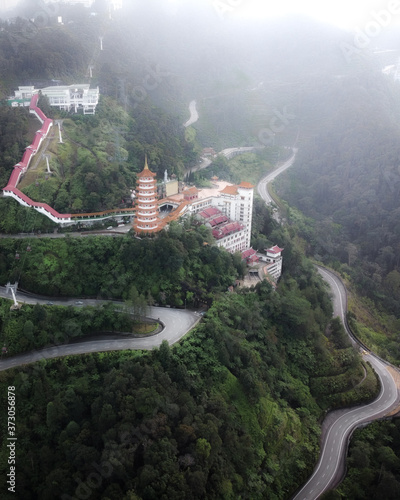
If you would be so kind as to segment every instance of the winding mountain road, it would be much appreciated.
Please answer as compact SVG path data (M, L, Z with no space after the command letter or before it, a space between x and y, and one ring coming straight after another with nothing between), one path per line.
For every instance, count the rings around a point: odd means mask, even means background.
M230 159L237 155L241 154L250 153L264 148L264 146L250 146L248 147L241 147L227 148L219 152L216 156L221 155L228 159ZM186 172L186 174L196 172L202 170L206 168L212 164L213 160L207 157L202 157L200 163L190 168Z
M270 204L274 202L268 190L268 184L272 182L276 177L288 168L293 165L296 157L297 152L297 148L292 148L293 154L290 158L277 168L268 174L260 180L257 186L258 193L265 202L265 203Z
M140 338L110 338L102 340L85 340L75 343L57 345L47 348L6 358L0 361L0 371L46 359L79 354L130 349L138 350L144 349L149 350L159 346L165 339L170 344L176 343L194 327L201 318L200 314L187 310L181 310L159 307L151 307L149 316L161 322L165 328L159 333L152 336ZM17 302L32 304L46 304L49 300L48 298L17 292ZM51 299L54 305L74 306L78 305L75 299ZM102 300L88 299L81 299L79 306L88 305L94 306L107 302ZM5 287L0 287L0 297L11 298L5 292Z
M198 121L199 117L199 116L196 105L196 101L194 100L192 100L189 105L190 117L184 124L184 126L185 128L189 126Z
M320 458L311 477L298 493L294 496L292 500L314 500L320 497L323 493L339 484L345 474L345 460L349 439L354 430L362 424L381 418L389 414L393 410L399 407L400 401L400 393L393 376L388 365L371 353L364 353L363 357L365 361L369 362L379 377L381 384L381 390L378 398L371 403L364 406L334 411L328 414L323 424L323 428ZM322 267L317 266L320 274L329 285L333 295L334 315L340 317L353 344L359 348L344 320L347 308L347 301L346 290L341 280L333 273Z
M337 410L328 414L323 423L323 428L320 458L311 477L293 498L293 500L315 500L325 492L339 483L344 474L345 456L349 439L354 429L362 424L384 417L400 405L400 395L396 382L388 365L371 353L364 352L363 358L373 366L381 382L381 390L377 399L370 404L350 409ZM201 316L191 311L152 307L150 316L165 324L162 332L153 336L142 338L91 340L49 347L41 350L14 356L0 361L0 371L34 362L43 359L49 359L63 356L88 353L130 349L151 349L160 345L164 339L172 344L178 341L197 324ZM330 287L333 295L334 315L339 316L347 330L353 344L357 347L357 343L348 329L345 319L347 308L347 296L345 286L336 275L323 267L317 266L320 274ZM258 185L258 192L267 204L273 202L268 190L268 184L278 175L291 166L294 162L297 151L294 147L292 157L261 180ZM19 302L44 304L50 299L18 292L16 297ZM55 304L66 305L78 305L75 299L51 299ZM83 298L79 305L96 305L105 301ZM7 297L4 287L0 287L0 296Z
M390 370L388 365L372 353L363 351L363 359L371 364L379 378L381 385L381 390L378 398L368 405L348 409L343 409L330 412L324 420L322 427L321 454L313 473L307 482L294 496L292 500L316 500L326 491L338 485L345 475L345 461L349 439L355 429L361 425L384 417L400 406L400 391L393 374L395 370ZM347 332L354 347L360 350L360 346L348 328L346 320L347 306L347 294L345 286L339 277L324 267L317 266L318 271L331 289L334 313L332 314L339 317ZM267 204L272 204L273 200L268 190L268 184L274 180L277 176L293 164L298 150L294 148L292 157L261 180L258 184L257 188L260 195Z

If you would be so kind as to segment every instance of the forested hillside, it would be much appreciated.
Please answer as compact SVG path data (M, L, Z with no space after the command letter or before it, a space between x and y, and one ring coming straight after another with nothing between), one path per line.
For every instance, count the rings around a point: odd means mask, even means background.
M332 320L332 303L320 278L304 254L308 253L352 277L363 291L393 313L393 325L400 312L399 236L399 89L384 77L369 51L350 63L339 48L348 35L301 18L242 26L235 19L223 23L209 3L182 2L176 12L167 9L165 0L130 2L125 9L108 16L104 2L96 0L94 16L84 7L60 5L63 25L52 15L40 26L33 21L38 4L27 1L21 19L0 22L0 97L7 97L19 85L89 82L100 89L101 97L96 116L73 115L45 109L63 121L64 144L58 144L57 137L48 145L53 175L45 174L44 161L23 178L21 188L33 198L46 201L62 212L96 211L130 204L130 194L147 152L150 168L161 177L166 169L181 180L185 169L197 163L202 147L268 146L263 152L229 162L219 158L204 177L217 174L233 181L256 179L282 158L283 147L299 147L297 162L278 186L279 194L314 220L300 215L293 227L278 226L260 199L255 201L252 237L254 249L276 244L285 248L283 275L275 292L266 280L250 289L227 291L245 271L241 258L214 247L208 228L176 223L155 238L112 237L0 239L0 284L18 281L20 288L44 295L125 299L136 292L150 304L209 308L199 325L178 345L147 352L130 352L69 357L0 373L2 395L12 385L18 397L18 493L23 499L94 498L134 500L207 498L288 499L310 474L318 454L320 421L327 409L369 401L380 391L377 379L352 348L338 320ZM8 347L8 355L103 331L128 328L126 318L111 309L74 311L56 307L28 306L12 313L5 301L0 304L0 344ZM0 106L0 179L4 186L35 130L35 120L24 110ZM0 232L9 233L53 229L52 223L10 200L0 199ZM397 461L379 442L379 455L392 473L385 476L396 491ZM186 131L182 125L188 117L188 103L196 98L200 119ZM381 480L366 463L365 488ZM1 442L0 467L2 478L7 470L7 449ZM4 440L7 419L1 418L0 435ZM364 463L374 461L367 446ZM248 179L237 177L250 169Z
M370 400L379 390L375 375L367 368L367 377L339 322L331 322L331 301L319 276L292 243L289 233L271 220L266 209L258 205L255 229L267 230L263 237L277 239L285 246L285 274L276 293L266 281L251 289L226 294L225 290L243 268L239 258L207 244L210 234L204 226L195 229L174 224L156 240L96 238L59 240L47 239L31 240L29 253L25 241L3 239L1 257L2 280L19 278L25 288L42 293L127 297L133 284L150 302L152 293L157 300L179 305L195 303L200 299L212 304L201 324L174 349L165 344L151 353L129 352L67 358L0 373L2 388L13 385L18 396L19 488L25 498L54 498L61 491L69 498L89 489L93 498L204 498L287 498L307 478L318 453L319 419L326 409ZM76 313L60 307L29 306L12 314L4 304L0 310L2 344L7 344L10 353L76 338L99 329L124 329L124 320L109 308L96 313L91 307ZM88 478L96 471L102 480L94 488ZM0 457L1 470L7 467L3 445ZM15 260L15 251L23 258Z
M210 230L203 225L196 229L185 229L176 223L171 225L170 231L163 231L158 238L139 240L130 236L115 238L100 236L96 237L55 239L46 238L26 240L0 239L1 282L18 280L20 288L45 295L64 296L89 296L103 298L127 298L130 287L133 283L138 290L146 296L151 295L155 301L163 305L183 306L186 297L189 305L198 305L200 300L207 301L210 293L223 292L234 283L238 273L242 269L240 255L234 256L211 245L212 237ZM16 253L21 258L15 259Z
M352 440L347 461L348 474L342 485L326 498L332 500L338 500L343 497L349 500L361 499L378 500L385 498L385 500L396 500L400 494L400 420L396 419L391 422L376 422L361 430L356 431Z
M39 87L60 83L79 83L88 81L88 64L96 64L94 77L90 82L92 86L100 85L101 97L96 116L81 116L58 111L49 107L42 98L40 104L51 118L63 119L64 144L58 144L58 131L53 131L54 138L49 140L48 151L53 174L48 176L44 159L38 165L32 166L19 187L34 200L48 203L62 213L92 212L119 207L131 207L131 190L135 188L137 172L142 171L145 154L148 154L150 168L161 177L165 170L182 180L185 169L196 163L200 147L193 137L188 141L185 136L181 118L154 105L155 96L143 95L138 100L136 78L145 78L153 61L144 54L140 55L142 62L139 66L134 59L126 66L127 61L140 53L123 44L130 52L129 56L120 49L119 38L122 26L100 9L99 16L91 16L88 9L63 5L58 12L65 15L65 23L61 25L51 16L47 16L47 25L38 27L27 19L29 8L24 16L10 23L0 20L0 63L3 70L0 77L0 97L7 97L19 85L35 85ZM0 111L1 130L0 151L3 160L0 166L0 182L5 186L14 164L18 162L34 131L36 120L28 115L27 110L16 110L1 106ZM34 217L10 200L0 200L1 228L5 233L22 230L45 229L53 225L40 216ZM104 51L99 50L99 35L105 35L108 42ZM164 99L168 93L164 82L162 90Z
M0 182L2 187L6 186L13 167L22 157L24 151L28 144L28 115L24 109L13 109L0 103Z
M317 220L312 229L305 227L303 235L308 239L312 252L325 262L334 265L342 265L342 269L353 277L361 291L382 304L395 314L399 316L400 280L399 268L400 232L399 218L400 210L400 177L399 173L400 155L399 139L400 131L400 88L376 72L371 74L362 73L356 78L342 78L321 91L323 102L327 104L324 114L324 127L314 133L312 138L305 137L300 146L296 166L279 181L279 193L292 204L296 205L307 215Z
M13 384L18 395L19 491L25 499L54 499L62 491L66 498L79 496L80 488L89 488L93 498L152 499L165 497L177 499L218 498L287 498L305 480L317 457L319 432L318 420L326 403L331 406L368 399L377 391L376 380L372 374L356 390L345 392L364 378L359 359L347 344L338 345L339 332L329 340L322 335L331 316L330 300L309 264L298 261L299 278L288 277L275 293L266 281L251 290L219 296L202 323L178 346L171 348L165 343L157 350L147 353L131 352L82 356L44 362L19 370L0 373L2 391ZM88 479L96 470L102 481L95 487ZM47 312L42 310L39 321L44 330L48 323ZM6 453L2 445L0 464L3 475ZM318 404L321 398L328 398L322 407Z

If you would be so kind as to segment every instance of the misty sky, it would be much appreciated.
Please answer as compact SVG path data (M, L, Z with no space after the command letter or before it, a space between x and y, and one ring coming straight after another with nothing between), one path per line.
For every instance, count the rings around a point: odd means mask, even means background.
M165 0L166 4L173 9L179 8L179 4L201 1L208 4L217 11L224 11L230 16L248 19L256 19L274 17L292 13L301 13L344 29L353 29L357 27L363 29L367 23L375 20L375 14L384 11L389 12L389 17L386 17L388 24L400 24L400 0ZM0 0L0 8L4 10L16 5L19 0ZM144 2L147 0L123 0L123 2ZM395 13L396 6L399 13Z
M277 1L263 0L239 0L230 3L239 5L232 14L239 17L255 18L277 16L292 13L301 13L317 19L337 26L344 29L353 29L357 27L361 29L368 23L375 20L374 13L378 13L384 10L390 13L388 17L384 16L386 22L399 24L400 20L400 2L396 0L302 0L281 0ZM173 3L185 0L167 0ZM209 0L212 4L214 0ZM397 6L397 14L395 14Z
M18 0L0 0L0 7L3 9L7 9L15 6L18 2Z

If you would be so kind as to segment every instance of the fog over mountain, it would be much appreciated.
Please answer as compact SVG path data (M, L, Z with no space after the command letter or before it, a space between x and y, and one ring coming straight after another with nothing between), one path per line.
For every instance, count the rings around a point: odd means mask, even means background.
M100 100L94 117L55 109L42 97L40 104L48 117L63 121L64 144L53 144L52 174L28 171L21 188L26 195L52 206L61 213L90 213L132 206L132 192L145 157L158 180L167 174L209 187L211 175L222 172L229 179L246 181L297 152L295 162L275 183L283 224L277 222L272 208L256 198L251 246L262 251L268 244L284 248L283 275L275 291L266 280L249 289L235 288L246 267L239 255L218 250L206 225L176 224L156 237L41 238L28 235L29 245L15 233L53 232L56 224L2 196L0 205L0 285L14 279L30 292L80 298L116 299L138 304L159 304L197 311L210 307L197 330L174 349L165 344L157 351L67 358L40 364L34 378L27 368L4 374L2 389L15 384L21 396L21 442L21 490L24 498L56 499L61 490L81 498L75 490L93 473L93 464L112 464L112 473L102 475L103 486L94 488L93 498L116 498L126 500L210 498L289 498L309 475L317 457L321 420L327 409L367 401L378 392L377 379L351 346L339 322L332 322L331 302L308 257L334 269L351 287L349 322L365 344L396 365L400 363L400 40L396 1L383 6L368 1L362 16L357 2L349 2L349 16L339 22L346 5L340 1L331 21L314 2L303 2L309 13L292 9L294 2L281 2L286 14L261 8L271 2L220 0L125 0L121 6L106 0L96 0L88 8L80 3L23 0L0 3L0 188L6 183L37 129L26 108L9 106L7 100L20 85L45 86L84 83L100 89ZM0 302L0 339L13 353L56 343L66 331L74 340L101 331L125 331L129 316L116 320L112 307L96 310L35 306L11 313L7 301ZM238 146L258 146L257 152L229 161L221 155L205 170L189 176L187 170L200 164L204 147L217 151ZM393 468L390 485L398 492L400 481L397 462L381 450ZM194 100L199 118L186 128L189 112ZM387 477L377 465L376 486ZM360 484L374 475L369 472L358 478Z

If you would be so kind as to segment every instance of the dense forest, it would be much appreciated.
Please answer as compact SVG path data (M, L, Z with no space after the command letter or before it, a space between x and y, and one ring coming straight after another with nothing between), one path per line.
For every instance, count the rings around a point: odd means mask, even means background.
M26 250L27 241L2 239L2 280L17 277L31 292L128 298L132 283L141 295L177 305L203 300L212 305L200 325L175 348L165 344L150 353L132 352L81 356L37 363L17 371L9 370L0 374L1 387L15 386L18 395L19 422L19 491L27 498L54 498L61 490L67 499L90 493L92 498L222 498L287 498L307 477L318 454L319 420L327 409L371 400L379 388L374 373L366 366L367 378L359 357L353 350L338 320L331 322L332 306L324 286L311 265L297 250L287 230L277 225L261 202L255 202L254 241L281 241L285 248L285 273L276 293L266 280L252 289L227 294L225 290L244 268L239 257L203 243L211 243L209 229L175 224L157 239L105 238L33 239ZM111 307L101 309L28 306L11 313L6 302L1 305L1 342L9 347L9 353L70 341L97 331L127 329L126 316L119 317ZM6 453L1 447L0 466L4 469Z
M311 21L297 18L266 24L254 22L249 31L233 20L224 24L206 2L199 2L194 12L185 1L177 12L166 11L164 0L137 1L109 17L105 1L95 0L95 16L81 6L59 5L63 25L51 14L40 24L34 17L44 8L40 2L25 1L20 18L0 22L0 98L6 98L19 85L87 82L100 87L101 98L96 116L67 115L45 107L48 113L63 120L64 145L50 142L52 176L45 176L44 163L24 178L20 187L33 198L43 200L66 212L94 211L130 204L130 193L147 152L151 169L161 176L166 169L181 179L186 168L197 163L202 147L269 146L262 152L229 162L219 157L209 173L192 176L195 181L206 185L211 174L238 182L246 168L253 183L283 157L281 146L298 146L297 163L278 184L278 193L305 214L288 209L290 226L279 227L259 199L255 203L252 245L259 250L276 243L284 247L284 272L276 292L265 281L250 290L226 291L245 272L240 257L215 248L208 228L176 223L158 237L139 240L129 236L118 238L0 239L0 284L18 280L21 288L43 295L129 299L135 291L147 304L209 308L200 325L178 345L151 351L88 355L47 361L0 373L1 394L15 386L18 404L18 494L24 498L118 498L129 500L165 498L286 499L306 480L318 456L319 422L328 409L370 400L380 389L375 376L352 349L338 320L331 320L331 299L304 253L330 265L354 281L376 306L390 312L392 325L398 325L400 296L399 252L398 87L383 76L377 58L366 50L349 65L339 46L348 36ZM12 354L101 332L130 329L130 321L109 306L100 309L27 306L20 311L9 312L9 302L0 301L0 341ZM398 493L398 428L384 423L358 435L349 456L350 478L333 497L362 498L385 491L389 498ZM13 167L32 138L37 123L25 110L0 106L0 179L4 186ZM55 226L41 215L18 206L14 200L0 199L0 232L5 233L52 230ZM191 99L196 99L201 119L192 127L183 129ZM397 331L394 327L390 345L385 338L381 349L399 353ZM2 478L7 468L5 442L1 442L0 463ZM6 419L0 421L3 440ZM93 64L93 77L89 79L88 66ZM352 315L353 327L363 333Z
M26 111L22 109L13 109L0 103L0 182L2 187L7 185L13 166L21 159L25 149L29 144L27 139L29 127L28 126L28 115Z
M162 233L159 238L139 240L129 236L113 238L101 236L94 237L53 239L49 238L26 240L0 239L1 282L17 280L21 289L45 295L78 297L83 296L106 298L126 298L131 284L135 285L140 292L153 297L157 303L182 307L185 297L190 305L196 305L200 300L207 301L208 294L225 291L234 283L238 273L242 268L240 255L234 256L211 245L212 239L210 230L203 225L196 229L184 229L180 224L175 224L168 231Z
M254 289L223 295L216 299L199 326L176 347L170 348L167 343L149 353L132 352L78 356L41 363L0 373L1 389L13 385L18 396L19 492L26 498L52 499L62 493L68 498L90 492L92 498L249 498L286 498L305 480L318 454L319 420L324 408L372 398L378 388L373 373L357 388L364 375L359 358L348 344L339 324L333 325L330 338L323 336L331 315L331 301L309 263L298 263L299 278L288 277L275 293L266 281ZM49 323L44 310L38 306L42 328ZM0 465L4 472L6 452L2 446Z
M44 158L25 177L19 187L34 200L46 202L60 212L66 213L93 212L114 208L131 206L131 190L135 188L137 172L142 171L145 153L149 156L149 167L161 177L165 170L182 180L186 169L197 162L200 149L194 133L188 138L182 125L183 119L174 112L164 111L146 96L138 100L136 95L137 87L132 83L133 73L121 74L124 54L113 44L120 36L120 26L110 21L105 14L94 18L87 9L63 5L60 13L64 13L68 22L60 26L53 17L46 14L47 26L38 28L25 17L16 18L13 23L1 22L0 41L0 62L1 72L0 97L6 98L19 85L48 86L54 82L75 83L87 80L87 65L92 59L98 62L96 77L90 82L92 86L100 85L101 98L95 117L69 114L51 109L43 98L40 104L49 117L63 119L63 144L58 143L58 131L53 131L47 146L52 174L48 175ZM1 155L0 180L5 187L13 166L20 160L24 149L32 138L36 121L32 116L28 132L28 111L10 109L3 105L0 109ZM23 230L21 219L29 219L29 229L45 229L53 226L42 217L25 216L23 208L13 206L14 202L0 200L2 231ZM105 53L99 51L98 36L107 32L110 43ZM140 70L136 63L132 68L147 76L149 64L145 58ZM116 72L110 63L120 65ZM15 57L7 57L15 51Z
M289 203L297 206L308 216L316 220L312 227L305 227L303 233L310 245L310 250L323 261L340 267L356 281L360 290L376 301L381 303L393 313L399 316L400 280L399 268L400 228L398 219L399 211L399 166L400 152L398 141L400 130L398 122L399 112L398 100L400 90L375 72L371 75L362 74L356 79L341 79L323 91L323 99L329 106L326 111L324 127L300 147L295 167L283 179L278 181L279 192ZM346 88L346 99L342 99ZM379 104L376 96L380 96Z
M186 141L181 127L176 120L162 110L143 104L133 119L112 97L101 97L96 116L69 115L63 118L62 126L63 144L58 143L58 129L52 132L47 149L51 174L47 173L46 162L43 157L38 165L28 171L18 187L34 200L47 203L61 213L86 213L121 207L128 208L132 207L131 191L136 187L136 173L143 169L145 153L148 157L149 167L162 178L165 168L179 179L183 178L185 167L195 162L198 156L196 141ZM4 187L7 183L13 167L21 158L25 147L30 144L33 132L29 132L28 120L32 131L40 124L24 110L0 106L0 126L4 133L0 142L2 149L0 153L3 161L0 167L0 178ZM21 231L45 230L56 226L44 217L17 205L14 200L0 199L0 229L7 234ZM51 109L50 116L55 114Z
M396 419L391 422L374 422L364 429L355 431L349 450L349 455L347 461L348 474L343 483L339 488L326 496L326 500L339 500L344 497L348 500L379 500L383 498L387 500L395 500L399 498L400 492L400 420Z

